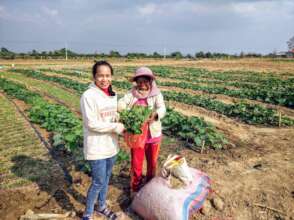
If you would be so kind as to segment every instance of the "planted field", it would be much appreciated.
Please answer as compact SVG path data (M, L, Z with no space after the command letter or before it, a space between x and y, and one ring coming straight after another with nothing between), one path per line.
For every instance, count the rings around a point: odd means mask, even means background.
M0 141L0 174L1 172L0 181L0 189L11 189L17 187L23 187L37 182L44 181L48 178L48 175L57 174L62 174L55 161L50 158L48 150L44 146L31 126L20 113L11 101L1 94L0 97Z
M51 83L46 82L38 80L38 79L30 77L27 77L21 74L17 73L11 73L3 72L1 75L7 79L20 83L24 85L32 91L34 91L39 94L43 96L47 96L60 101L64 104L71 107L71 108L75 108L78 109L80 104L79 101L79 95L74 93L70 91L65 90Z
M253 205L265 201L268 206L277 208L286 214L268 213L270 217L278 216L282 218L292 213L290 203L292 196L293 175L291 162L293 158L294 120L294 81L293 74L260 73L253 71L231 70L219 71L171 65L167 66L150 65L157 78L157 83L161 89L168 108L163 124L164 140L161 148L160 162L170 153L179 153L186 157L189 165L207 172L214 182L214 186L225 202L224 211L214 211L212 216L203 216L198 213L192 218L201 219L210 219L214 216L226 217L231 216L238 218L243 215L248 219L258 219L260 208ZM72 207L77 213L81 213L84 207L83 201L89 183L88 167L83 158L81 149L83 137L79 103L80 96L87 88L91 80L91 64L81 67L68 66L64 67L37 68L28 66L24 68L4 69L0 71L1 109L0 119L1 123L1 169L5 174L0 179L6 188L12 188L30 182L37 182L36 177L24 179L10 175L16 163L12 158L20 152L24 152L32 157L39 156L54 161L53 157L36 149L44 149L34 132L19 123L25 119L16 110L11 100L16 100L16 104L23 103L26 107L24 113L32 123L49 134L48 141L52 149L72 157L71 163L66 165L74 167L68 175L72 175L72 182L68 182L77 192L73 193L73 188L69 190ZM129 152L121 138L120 142L122 147L110 187L112 206L118 210L124 210L129 203L128 191ZM114 65L114 79L112 84L120 97L133 86L128 80L132 75L137 65ZM284 186L274 183L281 180L285 182ZM10 138L5 136L5 127ZM44 173L50 172L43 168Z
M71 148L77 148L80 144L81 146L82 132L81 122L76 119L73 115L69 115L71 112L64 107L57 105L53 105L43 101L38 93L31 92L24 86L18 83L3 79L0 82L5 93L33 105L30 111L31 121L38 123L49 131L53 131L57 133L58 137L63 138L59 141L65 140L66 146L71 152ZM165 128L164 132L168 133L171 136L175 136L178 134L172 130L177 127L178 132L181 132L179 136L194 147L213 147L222 148L222 143L225 143L225 139L215 131L209 131L211 126L199 119L197 124L192 121L181 129L183 120L189 120L170 109L167 114L167 118L162 121ZM70 88L74 88L79 92L82 87L86 89L86 85L67 80L66 85ZM199 129L199 136L194 135ZM64 78L60 78L63 80L57 82L63 82ZM215 132L217 138L213 137ZM79 85L77 86L71 87L71 85ZM170 122L166 120L170 117ZM212 135L207 135L209 133Z

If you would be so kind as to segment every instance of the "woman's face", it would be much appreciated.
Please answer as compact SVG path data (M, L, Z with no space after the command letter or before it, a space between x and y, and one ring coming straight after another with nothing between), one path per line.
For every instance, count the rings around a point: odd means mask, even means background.
M137 87L138 89L142 91L147 91L151 89L151 80L147 77L142 76L137 78L136 77L135 83L136 81Z
M108 66L104 65L100 66L96 69L96 74L94 80L97 87L104 89L108 88L111 84L112 79L111 70Z

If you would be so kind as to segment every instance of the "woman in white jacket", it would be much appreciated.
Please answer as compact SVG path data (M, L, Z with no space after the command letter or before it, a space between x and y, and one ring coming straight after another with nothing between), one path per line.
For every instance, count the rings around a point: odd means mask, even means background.
M119 100L118 105L118 110L129 109L135 105L139 105L148 107L153 110L151 116L148 121L148 135L147 140L145 143L144 148L139 148L139 147L131 149L131 198L139 190L142 183L142 170L144 158L144 155L146 155L147 165L147 181L154 177L156 173L157 161L160 148L160 144L162 135L161 122L160 120L164 117L166 110L162 94L156 85L155 80L155 76L149 68L145 67L141 67L136 70L135 74L131 80L136 84L124 97Z
M106 195L107 195L109 179L111 175L113 166L115 162L116 156L119 150L118 145L118 134L121 134L124 130L123 124L115 122L117 115L117 96L112 90L111 83L113 72L112 66L107 61L97 61L92 70L94 82L90 84L89 88L84 92L81 98L81 110L83 118L84 144L84 154L85 158L89 163L91 167L92 182L88 191L86 209L82 220L87 220L92 219L95 204L98 198L98 212L109 219L115 219L117 218L116 214L106 207Z

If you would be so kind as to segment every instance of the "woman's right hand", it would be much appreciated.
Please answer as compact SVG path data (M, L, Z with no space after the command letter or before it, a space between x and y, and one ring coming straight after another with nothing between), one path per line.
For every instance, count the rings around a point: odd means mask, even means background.
M123 124L121 123L117 123L117 125L115 129L114 128L115 133L119 134L119 135L123 133L125 130L125 128Z

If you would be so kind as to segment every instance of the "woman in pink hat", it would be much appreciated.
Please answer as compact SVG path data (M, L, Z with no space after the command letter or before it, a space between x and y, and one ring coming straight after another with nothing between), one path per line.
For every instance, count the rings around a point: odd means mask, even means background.
M134 75L131 80L136 83L133 87L124 97L119 100L118 105L118 110L129 109L133 107L131 106L137 105L149 107L153 111L148 121L148 136L144 148L131 148L131 197L133 197L135 193L139 191L140 187L142 184L142 170L144 158L144 155L146 155L147 165L147 182L154 177L156 173L157 161L160 148L160 144L162 136L161 121L160 121L164 116L166 112L166 109L163 97L155 82L155 76L149 68L145 67L141 67L136 70Z

